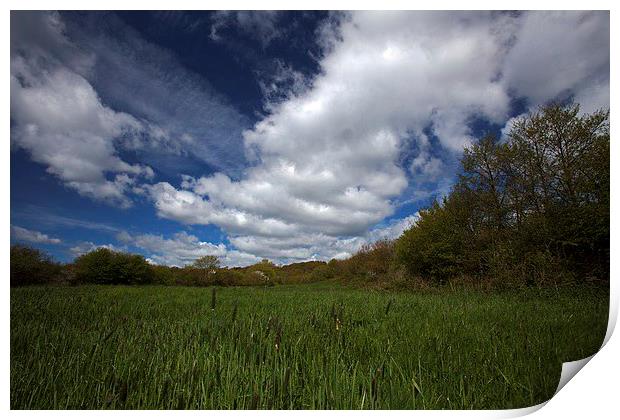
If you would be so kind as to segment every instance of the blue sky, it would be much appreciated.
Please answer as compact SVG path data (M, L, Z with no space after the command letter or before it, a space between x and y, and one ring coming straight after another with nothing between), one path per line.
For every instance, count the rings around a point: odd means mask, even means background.
M266 257L278 263L348 257L366 242L396 237L415 220L417 211L450 190L463 148L488 132L505 136L515 118L551 100L579 102L584 113L609 106L609 12L500 13L490 12L219 12L11 12L11 242L40 247L62 262L100 246L144 254L152 263L182 266L202 255L217 255L226 266L247 265Z

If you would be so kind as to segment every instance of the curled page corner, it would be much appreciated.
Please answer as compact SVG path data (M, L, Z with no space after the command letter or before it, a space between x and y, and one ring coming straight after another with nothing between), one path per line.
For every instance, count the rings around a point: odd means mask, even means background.
M548 400L533 406L515 409L504 410L502 418L512 418L526 416L539 410L547 404L595 355L607 344L615 329L618 315L618 297L614 294L610 287L610 295L609 316L606 334L598 351L590 356L579 360L571 361L562 363L562 367L560 379L557 387L552 397Z
M576 361L564 362L562 366L561 376L558 385L554 394L554 397L582 368L595 356L596 352L595 354L585 358Z
M562 363L562 369L560 379L557 387L552 397L544 402L531 406L522 408L505 410L502 414L501 418L512 418L525 416L533 413L543 408L574 376L596 355L595 354L579 360L566 362Z

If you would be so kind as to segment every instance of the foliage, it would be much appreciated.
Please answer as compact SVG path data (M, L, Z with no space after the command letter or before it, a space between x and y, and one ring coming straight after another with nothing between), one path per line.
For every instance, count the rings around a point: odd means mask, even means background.
M191 267L202 270L214 271L220 267L220 262L218 257L213 255L206 255L195 260Z
M327 263L320 261L306 261L308 262L294 263L282 266L277 269L280 278L282 278L284 283L291 284L305 283L310 282L327 280L332 278L333 274L330 269L327 268Z
M152 266L147 262L143 256L114 251L106 248L99 248L75 259L75 273L77 280L81 283L108 284L149 284L153 283L155 276Z
M330 261L328 265L329 272L332 277L338 277L341 281L363 283L375 283L384 278L393 269L394 251L394 242L386 239L372 243L363 245L358 252L348 259L339 261L335 260Z
M442 284L456 275L489 276L523 284L553 284L561 280L594 276L606 281L609 275L609 113L601 111L588 115L580 115L578 106L551 105L517 120L504 143L489 135L465 150L462 160L462 171L456 184L449 195L420 213L420 219L398 239L396 246L397 261L406 268L410 276L420 276Z
M21 286L50 283L57 280L61 271L61 266L53 262L50 256L38 249L20 245L12 245L10 251L10 286Z
M247 267L245 270L247 274L246 275L250 280L250 284L260 284L273 285L281 281L281 279L277 274L277 266L273 263L267 259L263 259L261 262Z
M161 285L175 285L175 269L171 267L159 265L152 265L153 277L153 283Z
M215 277L217 270L220 266L220 262L218 257L213 255L206 255L195 260L191 265L187 267L190 271L193 271L193 275L198 277L194 281L195 285L204 286L212 285L218 281Z

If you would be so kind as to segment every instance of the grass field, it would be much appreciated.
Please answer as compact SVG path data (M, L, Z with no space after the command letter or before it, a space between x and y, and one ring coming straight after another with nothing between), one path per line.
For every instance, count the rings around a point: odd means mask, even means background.
M563 361L583 358L597 351L605 334L608 312L607 294L590 290L487 293L468 291L442 291L389 293L314 284L265 288L219 288L213 300L212 288L83 286L11 289L11 408L16 409L159 409L319 408L352 409L425 409L516 408L537 404L551 397L556 389Z

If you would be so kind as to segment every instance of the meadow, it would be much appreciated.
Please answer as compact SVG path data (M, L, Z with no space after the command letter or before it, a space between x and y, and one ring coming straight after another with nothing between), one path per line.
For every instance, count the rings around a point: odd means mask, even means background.
M605 335L608 313L608 291L589 288L557 289L528 289L499 292L440 289L423 291L391 292L356 289L328 283L266 287L205 287L127 286L30 287L11 288L10 400L12 409L498 409L531 406L551 398L557 386L563 361L579 359L597 352Z

